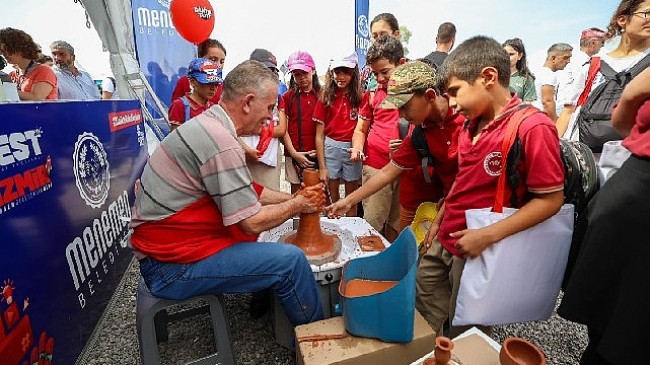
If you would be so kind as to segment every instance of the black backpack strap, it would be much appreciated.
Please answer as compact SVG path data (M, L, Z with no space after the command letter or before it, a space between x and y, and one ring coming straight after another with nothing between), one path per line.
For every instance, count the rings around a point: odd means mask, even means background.
M507 180L510 190L510 201L511 207L516 208L519 206L516 190L521 180L521 177L517 168L522 156L522 149L521 140L518 130L517 133L516 138L510 150L506 159L506 167L505 172L507 175ZM525 104L520 104L513 113L517 113L525 109L535 107ZM523 116L524 120L536 113L531 111L531 114L525 115Z
M633 76L631 77L635 77L644 70L649 67L650 67L650 53L647 55L631 68L630 67L629 73Z
M424 127L421 125L417 125L413 130L411 134L411 142L413 147L417 152L421 159L421 164L425 181L428 183L431 183L431 178L428 173L428 166L434 164L434 160L429 150L427 142L424 131Z
M603 60L601 59L600 63L600 67L599 71L602 75L608 79L612 79L615 78L618 73L609 65Z

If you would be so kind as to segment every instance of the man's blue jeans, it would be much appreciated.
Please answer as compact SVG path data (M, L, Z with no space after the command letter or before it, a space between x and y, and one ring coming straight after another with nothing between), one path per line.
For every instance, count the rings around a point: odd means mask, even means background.
M238 243L200 261L188 264L164 263L151 258L146 258L140 261L141 274L152 294L163 299L182 300L195 296L207 294L236 293L250 293L269 288L273 289L290 321L294 326L322 319L323 315L316 282L304 253L297 247L289 244L252 242L253 243Z

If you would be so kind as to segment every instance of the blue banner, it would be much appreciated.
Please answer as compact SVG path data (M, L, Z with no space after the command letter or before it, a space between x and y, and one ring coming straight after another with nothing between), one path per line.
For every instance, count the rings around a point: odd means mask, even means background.
M359 62L359 68L362 70L366 63L366 59L367 51L370 45L370 26L368 17L369 9L369 0L355 0L355 47Z
M0 113L3 117L0 126L0 226L2 249L0 256L0 359L1 365L44 364L73 364L81 353L132 258L127 242L130 207L134 199L133 187L147 159L147 149L139 101L116 100L110 101L0 104Z
M186 75L189 62L196 57L196 47L184 39L178 34L172 23L169 11L170 0L131 0L137 58L141 69L155 92L166 107L170 106L173 89L179 77ZM158 114L153 114L155 118Z

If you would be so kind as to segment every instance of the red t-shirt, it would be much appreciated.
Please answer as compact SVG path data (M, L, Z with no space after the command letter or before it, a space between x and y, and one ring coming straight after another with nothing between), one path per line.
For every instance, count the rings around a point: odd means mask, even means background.
M632 128L629 136L623 140L623 145L630 150L631 153L639 157L650 158L650 100L646 100L638 110L635 123Z
M421 163L417 166L409 169L404 169L400 176L399 193L399 203L403 208L414 211L424 202L437 202L442 196L442 186L440 182L435 176L433 167L429 165L425 167L428 175L432 183L428 183L424 178L424 175ZM409 125L409 133L406 135L410 135L414 127L413 125ZM398 153L399 149L393 153L393 157ZM399 138L399 130L398 132L395 138ZM391 163L395 163L393 159Z
M336 91L331 107L326 105L320 100L317 103L313 113L313 118L315 122L320 123L324 125L324 134L328 137L337 141L346 142L351 142L358 118L358 113L359 109L351 107L347 92L342 92Z
M185 95L191 92L190 84L188 76L181 76L178 80L176 85L172 93L171 99L172 103L177 99L184 95ZM214 97L209 100L213 104L217 104L220 100L223 89L223 84L218 84Z
M393 164L407 171L402 174L401 185L406 182L407 188L400 188L400 203L410 208L416 208L421 203L427 201L437 202L442 196L447 194L453 183L458 170L458 136L462 128L465 118L458 114L454 114L451 107L441 127L429 122L425 122L424 134L427 141L427 145L434 160L433 167L428 167L434 178L431 183L426 183L422 170L422 159L412 144L410 132L392 157Z
M180 98L173 101L170 107L168 114L169 119L171 124L178 125L182 125L185 121L185 106L182 100ZM189 92L186 96L189 101L190 110L189 111L189 115L190 119L202 113L214 105L210 100L206 102L203 106L194 101L190 96Z
M489 208L493 206L498 179L501 173L501 150L506 128L512 113L499 113L504 115L485 126L477 143L472 146L472 132L477 126L476 120L470 122L460 131L458 145L458 155L459 167L453 191L445 198L445 213L437 236L443 247L455 255L460 256L459 252L453 247L457 240L448 236L452 233L466 229L465 211L471 209ZM520 205L526 204L526 192L537 193L549 193L562 190L564 183L564 167L560 156L559 141L555 124L543 113L536 113L522 122L518 132L522 148L522 156L517 167L521 180L516 192ZM513 109L522 102L519 98L515 97L504 107L504 111ZM508 195L504 201L505 206L509 204L510 198Z
M25 77L18 77L17 79L21 81L20 86L21 91L26 92L31 92L34 84L42 82L49 84L53 87L49 94L44 98L47 100L53 100L58 99L58 83L56 75L50 67L42 64L34 67L34 69L29 71Z
M283 104L280 109L284 110L287 117L287 130L291 139L294 148L300 152L315 150L315 140L316 122L312 119L314 110L319 98L318 95L314 89L306 93L300 93L301 117L301 133L300 140L302 144L301 147L298 142L298 97L293 89L289 89L282 97ZM285 148L285 156L289 156L289 152Z
M362 119L370 121L370 127L367 136L365 147L365 154L367 158L364 163L365 164L376 169L382 169L390 160L390 154L389 141L397 128L399 117L399 113L397 109L384 109L379 107L381 103L387 96L386 90L381 84L376 91L368 91L363 99L362 106L358 114ZM374 96L371 104L369 95L374 92Z

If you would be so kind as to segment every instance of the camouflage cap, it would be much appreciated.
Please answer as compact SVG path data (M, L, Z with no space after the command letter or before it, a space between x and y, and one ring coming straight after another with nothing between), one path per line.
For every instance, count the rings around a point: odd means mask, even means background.
M388 82L387 91L388 95L385 100L381 103L380 108L389 109L396 109L401 107L407 103L416 91L421 90L425 90L429 88L434 88L436 84L435 79L436 73L434 69L425 63L418 61L412 61L399 66L392 73Z

